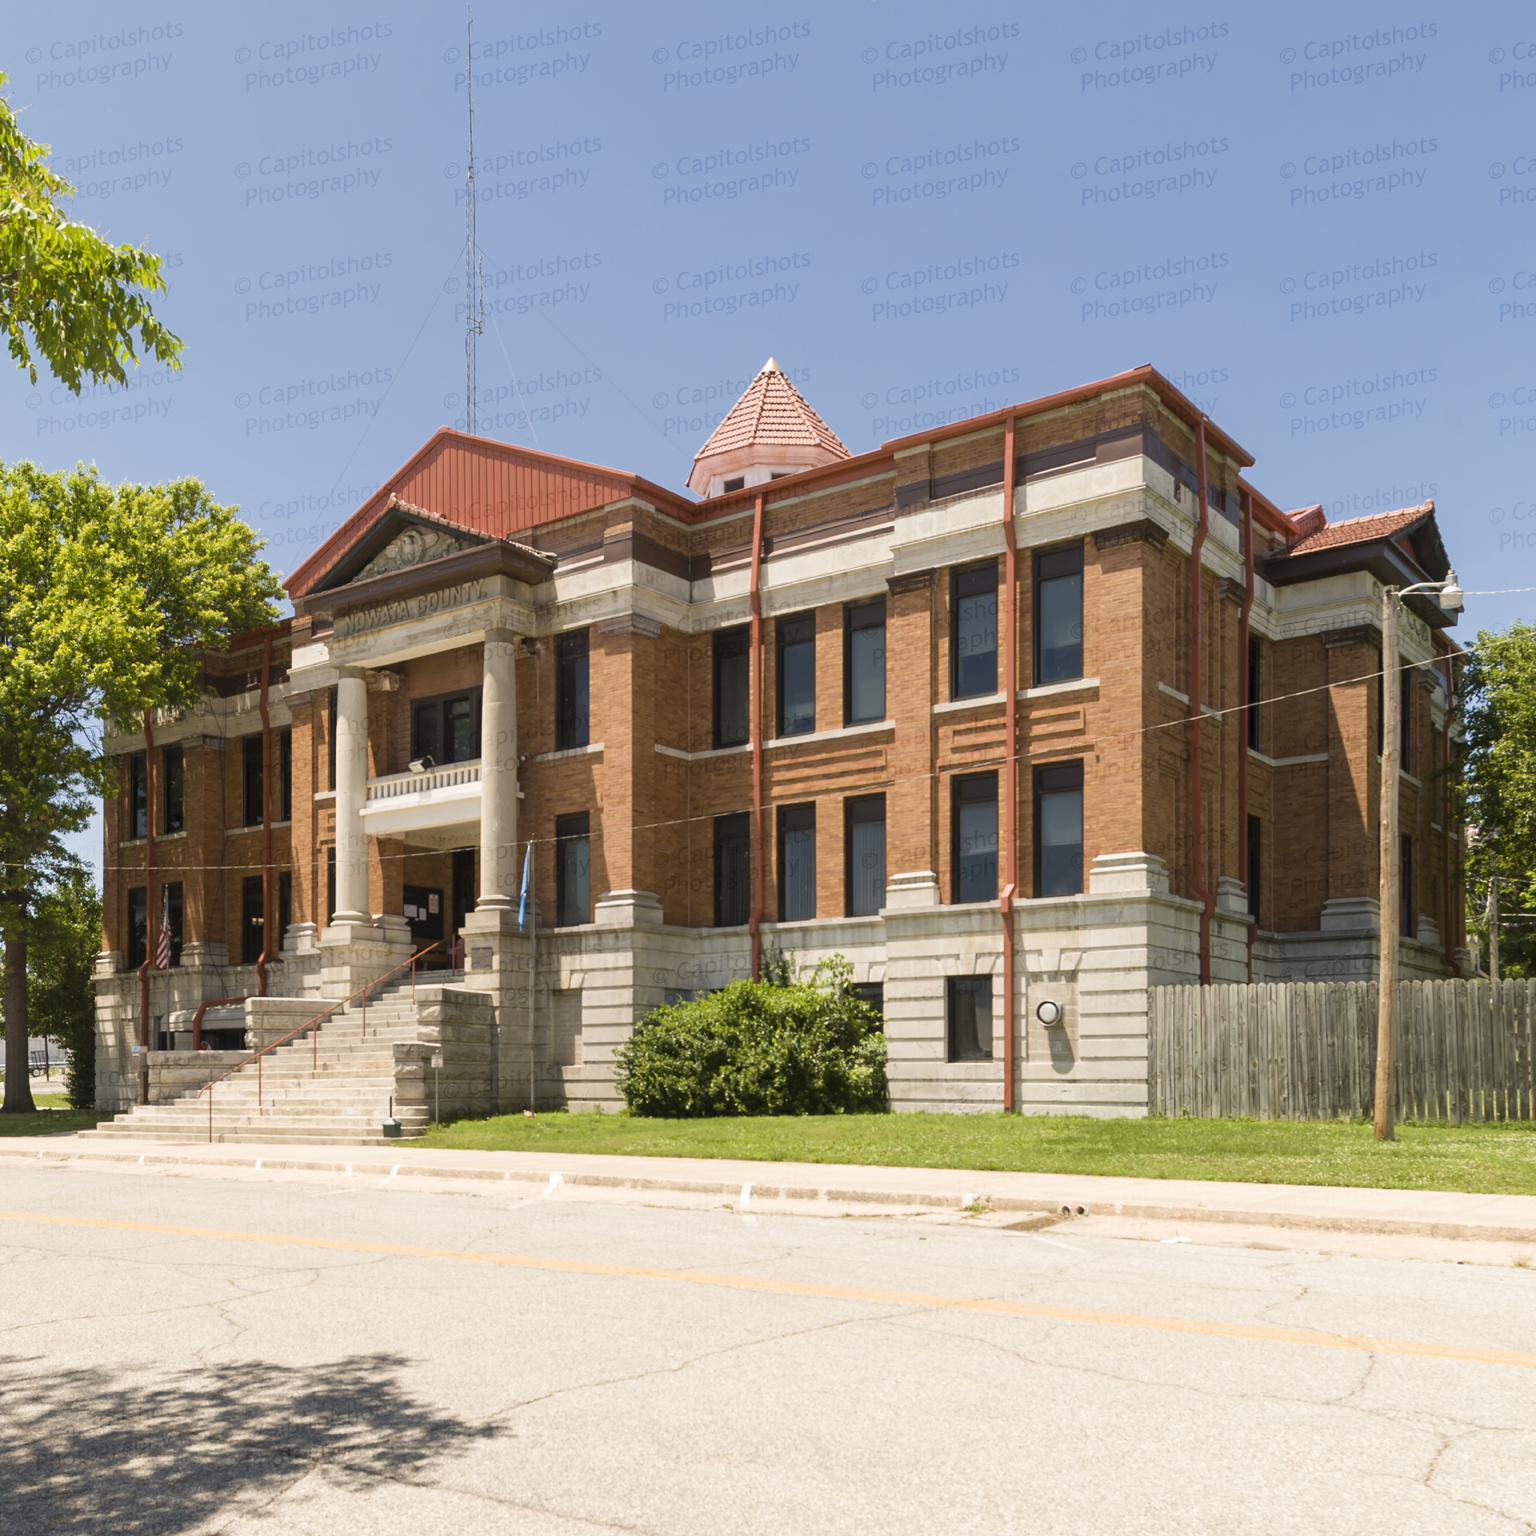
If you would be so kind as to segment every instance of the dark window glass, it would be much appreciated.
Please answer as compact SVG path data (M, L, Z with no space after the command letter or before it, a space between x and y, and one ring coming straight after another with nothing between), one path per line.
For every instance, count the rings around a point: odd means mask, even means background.
M866 1004L880 1017L883 1027L884 1017L883 983L853 983L849 989L853 995Z
M998 774L988 773L953 780L953 901L961 903L996 899L998 890Z
M781 806L778 811L779 895L779 917L781 921L798 921L814 919L816 915L816 873L815 804Z
M748 923L751 911L750 832L751 814L742 813L714 818L714 901L716 926L738 926Z
M1035 560L1035 681L1038 686L1082 677L1083 671L1083 547L1081 542L1071 547L1038 553Z
M1034 774L1035 831L1035 894L1040 897L1076 894L1083 891L1083 770L1081 761L1037 767Z
M142 839L148 837L149 811L147 773L147 761L144 753L135 753L129 759L128 829L127 834L130 839Z
M333 792L337 788L336 755L337 713L337 690L333 688L328 691L326 708L327 736L328 786Z
M713 693L714 747L719 748L746 743L750 736L750 659L751 637L750 626L715 633L714 642Z
M333 918L336 905L336 850L334 845L327 849L327 896L326 919L328 925Z
M590 817L588 812L557 816L555 825L558 926L571 926L588 923L590 919Z
M1399 698L1400 762L1401 772L1413 773L1412 756L1413 733L1412 724L1413 683L1415 674L1412 668L1403 668L1400 672Z
M454 907L454 923L455 931L462 926L465 916L475 910L477 896L476 857L474 848L455 849L452 855L452 880Z
M278 764L278 804L276 820L287 822L293 819L293 757L291 729L284 729L277 734L276 741Z
M440 888L406 884L403 888L403 913L409 925L413 946L417 950L444 938L445 926L444 894Z
M481 755L476 714L477 698L473 695L462 695L444 700L442 704L442 727L443 733L441 762L448 764L475 760Z
M411 760L423 760L434 766L440 759L441 749L441 702L434 699L413 702L412 709Z
M584 629L557 636L556 714L557 718L556 750L566 750L589 745L589 630Z
M815 731L816 696L815 681L815 635L814 616L808 614L778 621L776 628L778 656L777 677L778 712L778 735L783 736Z
M991 694L997 692L997 567L995 562L984 567L953 573L951 581L951 693L954 699Z
M242 881L241 964L253 964L261 957L265 926L262 876L245 876Z
M259 733L242 737L242 827L261 826L263 818L263 763L262 738Z
M288 929L292 926L292 872L282 871L278 878L278 931L275 937L275 949L280 950L285 942Z
M1416 938L1414 918L1413 883L1413 850L1411 837L1402 835L1400 845L1400 906L1399 919L1401 936Z
M1247 712L1247 745L1251 750L1261 751L1260 713L1259 704L1263 697L1262 682L1262 642L1251 636L1248 649L1248 702L1250 706Z
M163 801L162 832L169 833L184 830L184 758L183 749L179 747L167 747L162 753Z
M886 813L884 794L849 799L845 801L846 833L846 887L847 911L850 916L876 915L884 905L886 882Z
M737 477L728 479L723 482L723 492L728 493L735 492L744 489L745 481L744 477Z
M947 1041L949 1062L992 1059L992 980L989 976L949 977L946 983Z
M183 882L166 882L163 888L163 906L162 913L170 938L170 967L180 966L183 943L184 893Z
M884 720L886 708L886 605L883 601L849 607L846 611L845 675L846 679L846 724Z
M1262 820L1257 817L1249 815L1247 825L1247 885L1248 911L1257 926L1260 919L1261 905L1262 861Z
M126 946L127 968L135 971L144 963L147 953L147 887L133 887L127 891L127 942Z

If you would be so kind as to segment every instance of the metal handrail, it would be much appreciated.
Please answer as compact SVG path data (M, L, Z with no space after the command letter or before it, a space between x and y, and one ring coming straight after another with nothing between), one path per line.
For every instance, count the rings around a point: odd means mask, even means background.
M209 1099L209 1143L213 1141L213 1090L218 1083L235 1074L253 1061L258 1064L258 1108L262 1105L263 1085L261 1061L267 1053L312 1029L312 1071L317 1071L318 1037L320 1027L329 1016L361 997L363 1001L362 1034L366 1039L366 996L368 992L408 966L411 970L413 1006L415 999L416 963L441 945L440 939L368 983L348 997L335 1003L294 1030L265 1046L205 1085L198 1093L198 1099L206 1093Z

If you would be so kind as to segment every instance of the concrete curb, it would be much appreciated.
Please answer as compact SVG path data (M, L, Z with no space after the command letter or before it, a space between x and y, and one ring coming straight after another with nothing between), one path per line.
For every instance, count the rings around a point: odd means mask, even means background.
M583 1187L739 1199L747 1188L755 1210L771 1203L929 1210L965 1210L981 1200L989 1211L1065 1216L1104 1215L1168 1222L1255 1226L1311 1231L1536 1244L1536 1197L1463 1197L1481 1203L1491 1199L1529 1203L1529 1220L1496 1225L1473 1219L1416 1219L1403 1216L1264 1208L1262 1197L1238 1205L1189 1203L1186 1188L1159 1201L1155 1196L1158 1181L1045 1175L1076 1194L1010 1194L995 1185L1016 1175L924 1169L942 1188L867 1187L833 1181L856 1170L829 1164L827 1183L797 1183L607 1172L591 1165L620 1160L599 1155L537 1154L547 1166L489 1166L483 1159L503 1154L447 1154L463 1161L428 1162L402 1148L358 1148L352 1156L298 1156L277 1147L270 1155L248 1142L238 1156L162 1148L138 1152L58 1143L44 1147L28 1137L25 1145L0 1145L0 1158L18 1161L103 1163L149 1167L202 1167L244 1172L303 1172L340 1175L405 1173L414 1178ZM1313 1193L1319 1206L1341 1197L1412 1196L1412 1191L1342 1190L1334 1186L1211 1185L1212 1193L1268 1190L1290 1201ZM1103 1184L1135 1185L1137 1198L1093 1198ZM1444 1203L1448 1192L1426 1192ZM765 1174L783 1165L761 1164Z

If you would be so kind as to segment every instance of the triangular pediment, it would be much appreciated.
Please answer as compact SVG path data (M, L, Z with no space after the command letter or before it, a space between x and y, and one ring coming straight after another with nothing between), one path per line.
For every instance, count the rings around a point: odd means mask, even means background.
M396 499L362 539L333 566L316 590L327 590L432 562L492 542L487 536L453 523Z

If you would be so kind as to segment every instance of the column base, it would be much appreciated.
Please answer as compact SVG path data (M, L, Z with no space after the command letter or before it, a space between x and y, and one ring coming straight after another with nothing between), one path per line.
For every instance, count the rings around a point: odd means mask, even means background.
M410 947L399 943L393 931L381 927L371 919L365 922L335 920L323 931L318 946L320 957L320 994L327 999L348 997L411 957Z

